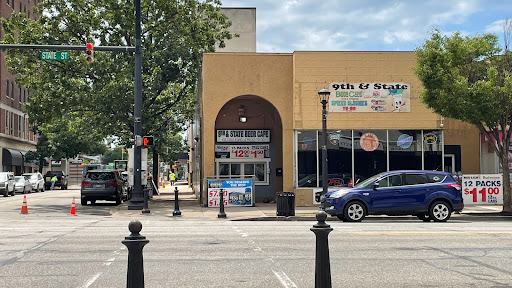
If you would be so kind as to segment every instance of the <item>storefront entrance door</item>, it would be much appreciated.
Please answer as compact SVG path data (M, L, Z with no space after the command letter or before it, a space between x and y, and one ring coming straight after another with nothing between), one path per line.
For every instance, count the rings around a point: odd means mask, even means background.
M445 154L444 157L444 172L454 173L455 171L455 155L453 154Z

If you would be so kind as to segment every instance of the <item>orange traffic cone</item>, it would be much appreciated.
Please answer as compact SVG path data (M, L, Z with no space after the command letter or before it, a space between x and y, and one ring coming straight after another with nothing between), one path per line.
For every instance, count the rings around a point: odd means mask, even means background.
M162 185L163 188L165 188L165 180L163 180Z
M76 213L75 208L75 196L73 196L72 206L71 207L70 211L70 215L72 215L76 216L75 211Z
M24 195L24 198L21 210L21 214L28 214L28 209L26 199L26 195Z

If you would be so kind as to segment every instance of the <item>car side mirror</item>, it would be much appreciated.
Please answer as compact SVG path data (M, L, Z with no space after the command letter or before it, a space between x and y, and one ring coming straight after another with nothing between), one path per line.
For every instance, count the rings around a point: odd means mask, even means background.
M375 190L380 187L379 182L374 182L373 185L373 189Z

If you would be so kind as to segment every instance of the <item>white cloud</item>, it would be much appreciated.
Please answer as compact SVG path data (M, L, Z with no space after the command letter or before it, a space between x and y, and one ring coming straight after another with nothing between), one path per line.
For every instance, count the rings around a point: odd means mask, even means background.
M223 7L257 7L257 52L271 52L288 53L297 50L314 50L318 51L337 50L413 50L429 37L429 33L433 27L438 27L442 30L455 31L463 31L473 34L477 32L499 32L504 29L494 22L485 27L478 27L474 20L477 14L489 8L491 4L483 0L426 0L422 1L388 0L375 1L371 0L320 1L316 0L288 0L284 1L266 0L223 0ZM498 11L507 10L512 13L512 5L506 5L502 4ZM478 19L482 25L486 25L485 21Z

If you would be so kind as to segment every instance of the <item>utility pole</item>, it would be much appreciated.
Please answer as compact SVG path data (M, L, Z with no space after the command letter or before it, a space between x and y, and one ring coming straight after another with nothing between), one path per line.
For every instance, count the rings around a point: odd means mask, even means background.
M136 39L135 48L135 68L134 75L135 79L134 92L135 96L134 105L134 134L135 138L134 157L134 188L128 209L131 210L140 210L144 207L144 202L141 177L141 144L142 139L141 135L142 131L142 55L141 32L141 0L135 0L135 35Z

